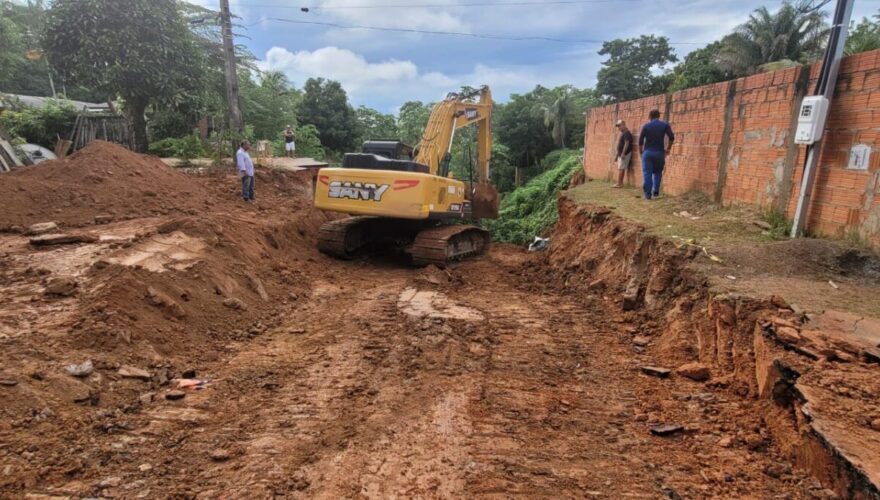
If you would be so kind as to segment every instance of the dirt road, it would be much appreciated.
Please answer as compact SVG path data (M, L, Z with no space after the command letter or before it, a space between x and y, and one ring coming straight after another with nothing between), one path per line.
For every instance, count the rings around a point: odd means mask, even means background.
M160 191L149 172L167 167L100 143L76 163L55 165L100 173L104 183L143 191L144 205L121 188L67 194L65 212L33 197L59 195L38 190L47 169L22 173L6 186L21 204L0 240L0 342L5 356L0 371L0 498L100 497L115 498L544 498L832 498L834 494L785 460L766 427L761 401L739 395L719 377L704 384L678 375L662 378L644 373L645 366L664 364L638 338L659 338L665 324L654 308L623 313L618 293L564 292L556 271L541 256L497 244L488 255L446 269L415 269L401 262L371 258L345 263L317 253L313 238L326 216L308 208L309 188L302 178L260 171L258 204L236 204L234 178L186 178L172 171ZM18 226L51 218L86 236L83 244L47 249L29 247ZM174 394L177 378L210 380L205 389ZM95 360L87 374L72 374L68 364ZM185 211L174 205L173 188L188 197ZM111 224L97 223L100 213L116 214Z
M158 400L139 411L109 418L85 452L100 450L100 475L70 482L54 493L92 493L125 498L192 497L436 498L487 496L636 498L752 496L766 498L805 491L810 483L776 462L767 443L747 435L748 444L718 444L720 437L761 428L744 403L722 392L708 392L702 384L643 376L638 368L644 361L627 340L629 324L610 312L600 296L579 304L565 297L524 292L518 273L528 255L509 249L496 249L491 255L448 271L418 271L387 262L328 263L324 279L314 283L311 297L289 305L280 324L251 341L230 343L217 361L199 368L199 375L215 380L212 385L179 401ZM651 436L650 427L658 423L681 424L686 429L670 437Z

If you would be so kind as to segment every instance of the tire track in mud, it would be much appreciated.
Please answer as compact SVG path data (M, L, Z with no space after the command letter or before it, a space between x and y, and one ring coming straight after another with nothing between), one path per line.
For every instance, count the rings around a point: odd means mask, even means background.
M692 397L706 387L672 379L663 381L642 376L637 368L648 361L621 340L622 320L601 300L522 292L504 261L492 256L453 268L450 284L426 281L422 271L367 263L338 263L312 286L313 293L284 314L280 324L248 342L227 346L230 354L209 368L217 378L216 384L177 403L159 402L134 419L134 437L107 436L101 446L124 440L129 455L107 463L117 475L145 478L121 486L119 496L137 498L172 496L208 498L439 498L504 497L621 498L771 496L796 490L793 485L742 474L749 462L771 463L772 455L716 447L711 433L699 426L671 439L650 436L648 419L658 416L682 423L701 422L707 414L737 417L737 404L717 395ZM147 477L136 471L148 459L153 469Z

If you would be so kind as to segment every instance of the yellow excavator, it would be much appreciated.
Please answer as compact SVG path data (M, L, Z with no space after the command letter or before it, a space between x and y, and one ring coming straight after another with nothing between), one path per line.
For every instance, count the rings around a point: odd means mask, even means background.
M346 153L341 168L324 168L318 171L315 192L315 207L354 216L329 222L320 227L318 247L322 252L336 257L349 259L371 247L390 244L407 252L415 265L442 265L487 251L491 239L487 230L471 225L449 223L456 221L497 217L499 195L488 179L492 140L491 128L492 98L488 86L468 93L452 93L435 106L415 151L399 141L366 141L362 153ZM450 170L451 150L456 131L469 125L477 128L476 162L467 179L455 179Z

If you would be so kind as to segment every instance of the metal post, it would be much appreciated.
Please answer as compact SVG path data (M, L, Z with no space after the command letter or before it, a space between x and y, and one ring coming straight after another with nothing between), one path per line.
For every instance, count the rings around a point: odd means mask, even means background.
M835 89L841 60L847 37L853 4L853 0L838 0L824 59L822 63L823 67L817 84L815 94L823 94L828 100L829 109ZM796 238L802 235L806 226L806 219L809 208L816 175L818 161L821 153L822 139L809 146L800 190L790 236ZM820 126L824 127L824 121Z
M231 18L229 6L229 0L220 0L221 12L221 22L224 56L228 107L229 111L229 120L233 143L233 150L235 150L237 140L240 140L243 132L243 123L239 100L239 93ZM235 155L232 154L233 162L235 164Z

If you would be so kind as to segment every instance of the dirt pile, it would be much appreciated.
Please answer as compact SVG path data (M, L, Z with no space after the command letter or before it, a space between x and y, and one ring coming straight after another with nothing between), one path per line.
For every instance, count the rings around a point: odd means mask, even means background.
M876 411L876 375L879 367L872 359L880 328L864 333L872 322L856 316L807 315L777 295L718 293L703 273L712 255L693 244L673 242L651 234L645 226L623 219L604 207L573 202L563 197L559 204L560 219L551 238L551 246L544 258L546 266L523 266L520 270L533 290L549 289L580 295L585 300L608 299L629 318L624 332L637 356L646 356L650 365L678 369L675 376L685 376L694 363L701 363L701 377L708 386L726 388L749 403L761 421L742 423L742 432L754 424L764 439L775 439L789 458L844 496L877 495L880 484L880 462L868 451L880 445L880 435L871 427ZM815 266L829 268L834 258L819 254ZM823 317L837 318L833 328ZM732 439L749 440L747 433Z
M212 203L212 199L202 185L190 177L162 163L158 158L136 154L120 146L102 141L94 141L85 148L66 158L44 162L38 165L19 169L3 176L0 186L0 196L4 201L4 208L0 215L0 227L23 226L49 221L73 226L94 223L96 216L109 215L117 219L127 219L135 217L179 213L197 213Z

